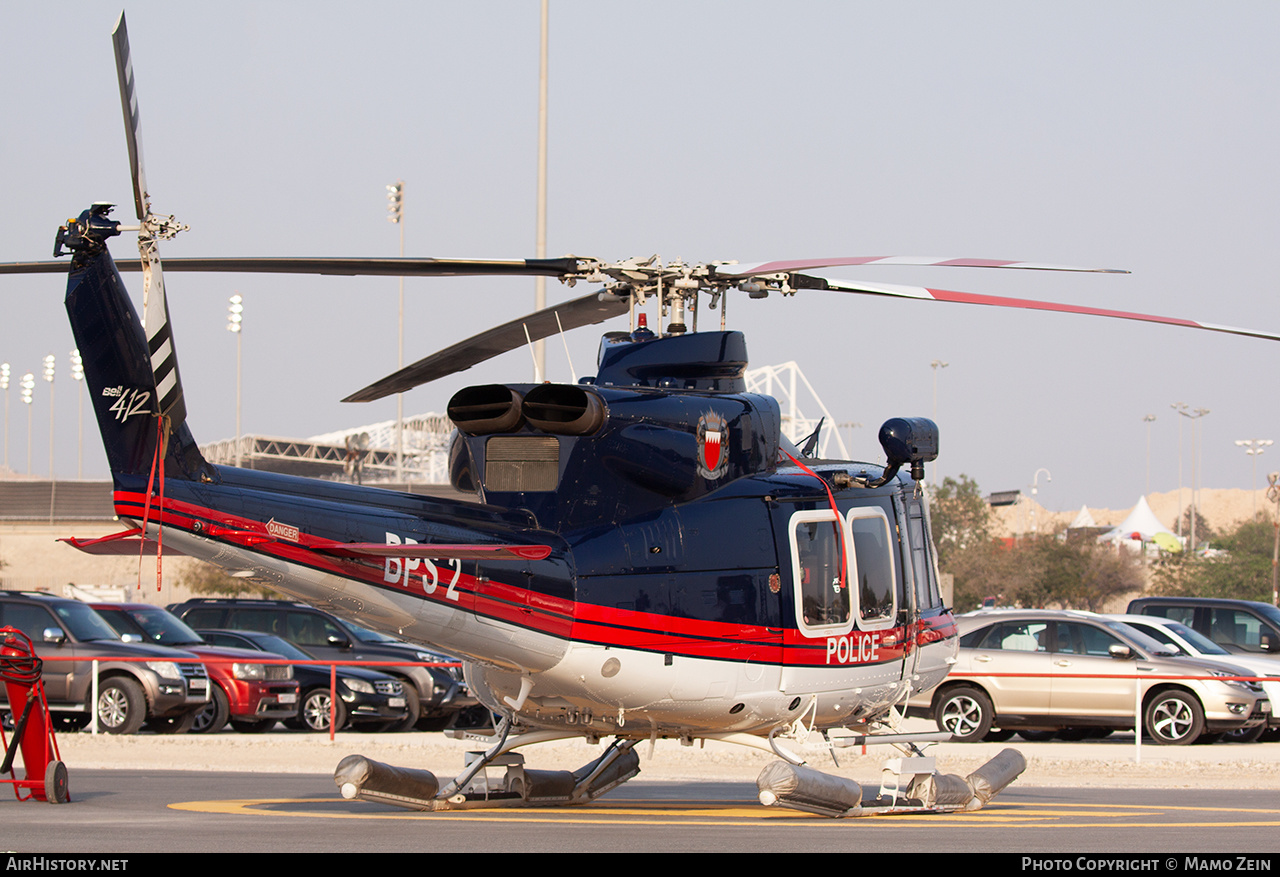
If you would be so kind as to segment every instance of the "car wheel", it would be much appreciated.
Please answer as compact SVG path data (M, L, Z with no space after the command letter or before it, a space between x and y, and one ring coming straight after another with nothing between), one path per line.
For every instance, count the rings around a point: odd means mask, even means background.
M353 730L363 733L376 733L389 732L395 730L400 723L399 721L363 721L359 722L352 722L351 726Z
M334 728L340 730L346 725L347 719L346 709L341 699L331 700L329 688L317 688L307 693L303 699L300 714L304 730L316 732L328 732L330 724L330 703L334 704Z
M271 729L276 724L276 720L272 719L256 720L240 720L232 719L230 722L231 727L238 732L250 734L263 733Z
M407 679L401 679L408 712L403 719L389 723L385 730L397 732L413 730L420 717L421 711L420 697L414 683Z
M444 716L424 717L419 719L416 725L416 729L427 732L440 732L454 725L455 718L454 714L449 714Z
M52 724L55 731L60 732L77 732L88 726L91 717L87 715L75 714L69 715L52 715Z
M219 685L213 683L210 693L210 700L207 704L194 714L194 723L191 729L193 733L216 733L225 727L230 717L230 710L228 698Z
M935 708L935 720L940 730L951 733L955 742L974 742L982 739L991 729L994 717L993 706L988 696L976 687L960 686L943 693Z
M109 733L116 734L134 734L141 728L146 718L146 701L142 687L134 679L127 677L113 677L106 680L100 685L97 703L97 716L100 727Z
M1004 742L1014 737L1015 731L1011 729L993 729L982 738L984 742Z
M176 734L189 732L195 723L195 713L188 713L181 716L173 717L153 718L148 720L144 725L144 729L160 734Z
M1240 743L1253 743L1259 741L1267 729L1265 724L1261 724L1250 728L1244 728L1226 732L1224 738L1227 742Z
M1193 696L1177 690L1170 690L1159 693L1150 699L1144 711L1144 728L1155 743L1163 745L1184 745L1195 741L1204 730L1203 712L1197 699Z
M492 730L501 721L501 717L497 716L481 704L463 709L457 716L452 727L468 730Z
M1017 732L1025 740L1031 742L1049 742L1059 733L1055 730L1051 729L1038 730L1040 729L1024 729Z

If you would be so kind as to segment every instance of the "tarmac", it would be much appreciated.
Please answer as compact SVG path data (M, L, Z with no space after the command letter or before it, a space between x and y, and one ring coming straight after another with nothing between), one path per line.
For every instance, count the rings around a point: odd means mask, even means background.
M398 766L424 768L446 777L462 770L465 752L485 749L483 741L451 739L440 733L379 733L339 732L331 742L328 735L281 731L263 734L243 734L228 730L214 735L93 735L87 732L58 736L60 751L67 768L330 774L342 758L353 753ZM1005 748L1018 748L1027 760L1027 769L1017 781L1019 786L1142 788L1232 788L1280 790L1280 743L1157 746L1148 741L1136 746L1133 733L1114 733L1105 739L1076 742L1027 742L1018 737L1003 743L937 743L926 746L926 754L936 758L939 771L966 775ZM686 746L672 739L637 745L642 771L634 782L649 780L753 781L774 754L715 741ZM878 778L885 759L901 754L889 746L853 747L829 746L815 733L807 744L785 743L816 768L864 782ZM535 745L523 750L528 767L543 769L574 769L596 758L602 748L577 739ZM937 731L927 720L907 720L904 732Z

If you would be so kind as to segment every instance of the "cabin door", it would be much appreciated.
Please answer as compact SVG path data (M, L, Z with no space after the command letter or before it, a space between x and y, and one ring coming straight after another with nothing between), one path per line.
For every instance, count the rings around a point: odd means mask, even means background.
M790 618L784 629L782 690L788 693L849 691L863 688L874 699L902 678L904 653L902 632L895 627L900 575L895 536L888 511L876 504L835 512L823 498L807 508L779 507L775 530L779 543L779 557L790 566L782 571L790 579L790 606L784 606L784 618Z

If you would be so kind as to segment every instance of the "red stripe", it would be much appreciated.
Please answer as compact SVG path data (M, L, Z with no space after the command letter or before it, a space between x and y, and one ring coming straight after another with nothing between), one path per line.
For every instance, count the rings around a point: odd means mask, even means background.
M324 543L331 541L300 532L297 544L267 535L265 523L165 497L163 506L152 504L155 522L194 533L211 518L228 529L215 538L252 551L374 586L392 589L462 611L567 640L711 659L745 661L792 666L827 666L827 637L808 638L796 630L693 619L570 601L492 580L477 581L474 576L461 573L452 589L458 599L449 599L453 567L438 566L439 580L432 593L427 595L423 579L425 563L412 572L406 585L403 573L395 583L384 580L384 565L364 560L335 558L309 549L307 542ZM116 490L114 498L118 515L131 518L144 500L144 494ZM902 658L904 629L877 631L882 639L892 634L899 642L893 647L880 646L880 663ZM953 624L950 632L917 637L916 642L933 641L955 634ZM868 636L866 631L854 631L846 636ZM842 662L841 666L852 666L858 662Z
M1189 320L1157 316L1138 313L1013 298L983 295L931 288L926 289L934 299L940 301L997 306L1110 317L1198 328L1203 328L1199 323Z

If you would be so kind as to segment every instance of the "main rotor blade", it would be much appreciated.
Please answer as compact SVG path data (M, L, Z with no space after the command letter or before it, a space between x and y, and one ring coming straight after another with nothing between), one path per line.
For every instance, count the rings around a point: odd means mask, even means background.
M600 300L598 293L592 293L516 319L481 333L424 358L346 397L343 402L366 402L403 392L436 379L467 369L474 365L526 344L527 340L540 340L556 334L562 328L566 330L594 324L627 313L629 305L625 298Z
M112 34L126 135L133 182L136 212L138 220L144 220L150 211L141 146L140 118L138 108L125 15L123 10L116 27Z
M857 256L819 259L716 265L715 269L716 275L733 276L752 276L845 266L878 265L973 267L1100 273L1130 273L1126 270L1067 266L1050 264L963 257L879 256Z
M816 276L798 274L793 276L793 282L796 287L892 297L1027 309L1098 316L1180 326L1280 341L1280 334L1161 316L1107 309L1006 297L984 295L931 288L885 284L860 283Z
M517 260L482 260L415 258L259 257L253 258L167 258L164 269L171 272L298 274L348 276L566 276L579 268L579 260L575 257ZM0 263L0 274L67 273L69 265L66 261ZM116 265L121 272L141 271L140 260L117 260Z

